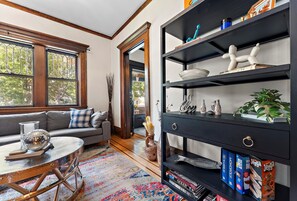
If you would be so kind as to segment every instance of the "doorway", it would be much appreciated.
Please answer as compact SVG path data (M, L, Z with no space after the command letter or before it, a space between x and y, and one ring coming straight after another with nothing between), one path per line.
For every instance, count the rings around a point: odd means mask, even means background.
M120 51L120 59L121 67L120 65L121 88L120 86L121 94L121 129L120 136L125 139L131 137L135 133L140 134L144 134L145 130L141 128L146 116L150 116L150 95L149 54L149 29L151 24L147 22L138 29L119 45L118 47ZM135 59L136 55L143 55L142 58L144 60L139 60Z
M145 122L146 113L145 96L146 96L145 91L145 81L146 75L145 77L144 55L144 43L143 43L138 46L129 52L129 63L131 76L130 89L132 109L131 118L132 123L131 124L131 133L132 135L136 133L137 134L144 136L146 136L146 131L143 125L143 122Z

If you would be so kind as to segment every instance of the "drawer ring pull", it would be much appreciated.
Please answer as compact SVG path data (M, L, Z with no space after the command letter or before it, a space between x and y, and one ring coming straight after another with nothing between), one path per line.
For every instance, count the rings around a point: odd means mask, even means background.
M176 123L173 123L171 127L172 127L172 130L177 130L178 128L178 127Z
M254 143L253 139L249 136L246 137L242 139L244 140L242 141L245 146L251 148L249 147L253 147Z

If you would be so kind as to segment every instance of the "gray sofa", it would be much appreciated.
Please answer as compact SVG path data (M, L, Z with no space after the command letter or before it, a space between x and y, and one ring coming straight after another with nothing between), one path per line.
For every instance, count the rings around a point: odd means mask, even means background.
M39 128L44 129L48 131L52 137L61 136L69 136L78 137L84 140L84 145L87 145L105 141L109 142L111 137L110 122L104 120L99 128L92 128L94 127L86 128L68 128L70 120L70 111L50 111L48 112L30 113L24 114L0 115L0 146L3 145L19 141L20 139L20 129L19 122L35 121L39 121Z

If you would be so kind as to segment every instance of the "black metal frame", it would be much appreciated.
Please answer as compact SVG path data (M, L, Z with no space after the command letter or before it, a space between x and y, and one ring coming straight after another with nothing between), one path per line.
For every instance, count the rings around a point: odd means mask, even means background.
M185 81L170 83L166 83L166 61L172 61L181 64L183 70L187 69L187 64L191 64L191 61L188 62L171 58L169 55L175 52L179 52L183 53L188 47L186 46L176 50L166 53L166 32L168 32L168 27L170 26L169 34L174 32L174 28L177 29L184 19L179 19L186 15L188 15L186 19L190 20L188 13L199 13L195 9L201 5L204 8L203 6L217 3L222 5L222 1L208 0L203 0L198 3L185 10L161 26L160 32L161 46L160 58L161 60L161 140L162 144L161 149L162 156L161 177L161 181L189 200L193 200L184 193L170 184L166 177L166 171L169 166L179 169L181 171L186 171L185 174L190 177L193 176L199 179L199 176L195 175L190 175L195 172L194 168L190 173L191 168L183 168L175 165L171 166L169 159L166 158L166 143L168 127L168 117L182 119L185 121L192 119L196 121L202 120L194 116L186 117L179 115L174 115L170 113L166 113L166 88L174 87L183 89L183 95L187 95L187 89L192 88L215 86L215 84L206 84L209 80L205 80L205 85L203 85L203 79L199 80ZM297 71L297 25L295 22L297 18L297 1L291 0L287 5L283 5L282 9L289 5L289 23L287 24L289 33L285 36L290 38L290 64L279 67L280 74L274 74L274 79L290 79L291 87L290 91L291 105L291 125L285 125L286 129L290 136L289 145L289 159L285 160L276 157L277 161L290 166L290 188L279 185L277 185L277 201L292 201L296 200L297 194L297 160L294 160L297 153L297 148L296 144L297 140ZM219 190L215 193L220 193L226 196L231 200L242 201L249 201L254 199L243 195L242 196L234 192L225 189L225 192ZM201 141L198 137L192 137L178 130L170 132L183 137L183 151L185 155L192 155L187 152L187 138L189 138ZM274 80L268 76L258 77L247 73L243 75L250 76L248 81L240 83L245 83L266 81L270 81ZM284 38L283 36L276 35L270 38L266 38L259 42L265 43ZM206 187L209 181L208 176L203 176L200 180L202 184L204 183ZM242 126L247 123L249 128L257 128L257 125L252 122L248 123L245 122ZM214 121L222 122L230 127L232 124L229 120L224 122L225 121L219 119ZM188 46L189 48L199 44L199 40ZM179 35L179 39L185 40L178 30L176 35ZM276 125L271 127L268 124L267 129L277 129ZM222 141L221 145L226 147L232 150L232 146L226 146ZM250 47L251 43L244 46L240 47L242 49ZM249 22L256 23L258 18L254 18ZM239 80L227 84L240 84ZM224 53L219 49L217 57ZM211 21L209 15L205 21ZM220 36L220 33L215 33L213 36ZM227 32L232 33L232 26ZM210 174L211 179L217 178ZM251 2L241 1L244 3L250 4ZM212 144L212 142L205 140L207 143ZM237 122L238 126L242 124L241 122ZM189 29L185 25L183 29ZM188 87L191 83L194 87ZM218 177L216 182L220 182ZM231 8L223 8L220 9L230 9ZM212 56L205 59L213 58ZM245 24L249 24L248 22L244 22ZM175 27L171 25L175 23ZM281 9L276 9L274 12ZM213 37L209 35L208 38ZM197 60L204 60L203 58ZM165 118L167 121L163 122ZM205 174L201 172L197 170L200 173ZM206 119L205 121L210 121ZM267 142L269 145L269 140Z
M27 75L12 73L0 73L0 76L19 77L17 78L27 78L32 79L32 99L33 101L34 94L34 80L35 74L34 67L34 63L33 61L33 65L32 72L33 70L33 75ZM0 42L10 44L14 44L12 45L18 46L25 47L29 49L32 49L32 59L34 62L34 46L32 44L28 44L17 41L10 40L5 38L6 39L0 38ZM32 102L32 104L30 105L20 105L4 106L0 106L0 108L7 108L24 107L31 107L35 104Z
M78 55L75 53L66 52L66 51L47 48L46 51L46 74L47 78L46 89L46 100L47 106L51 107L52 106L78 106L79 104L79 82L78 73L79 75L78 68ZM50 105L48 102L48 81L50 80L54 80L70 82L75 82L76 84L76 104L58 105ZM52 52L50 53L52 53L75 57L75 73L76 73L75 77L76 77L75 79L57 78L53 77L49 77L48 72L48 53Z

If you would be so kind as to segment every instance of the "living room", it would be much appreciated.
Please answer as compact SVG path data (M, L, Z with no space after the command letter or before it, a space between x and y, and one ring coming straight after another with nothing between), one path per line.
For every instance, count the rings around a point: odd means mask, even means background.
M140 0L136 1L118 0L107 2L99 1L63 0L38 1L34 0L0 0L0 200L207 200L251 201L258 200L294 201L297 196L297 163L293 158L297 150L296 118L297 84L297 38L297 2L290 0L190 0ZM134 69L129 61L134 53L140 53L143 58L132 61ZM141 134L135 131L135 123L147 131ZM136 90L133 83L138 84ZM141 118L134 122L135 117Z

